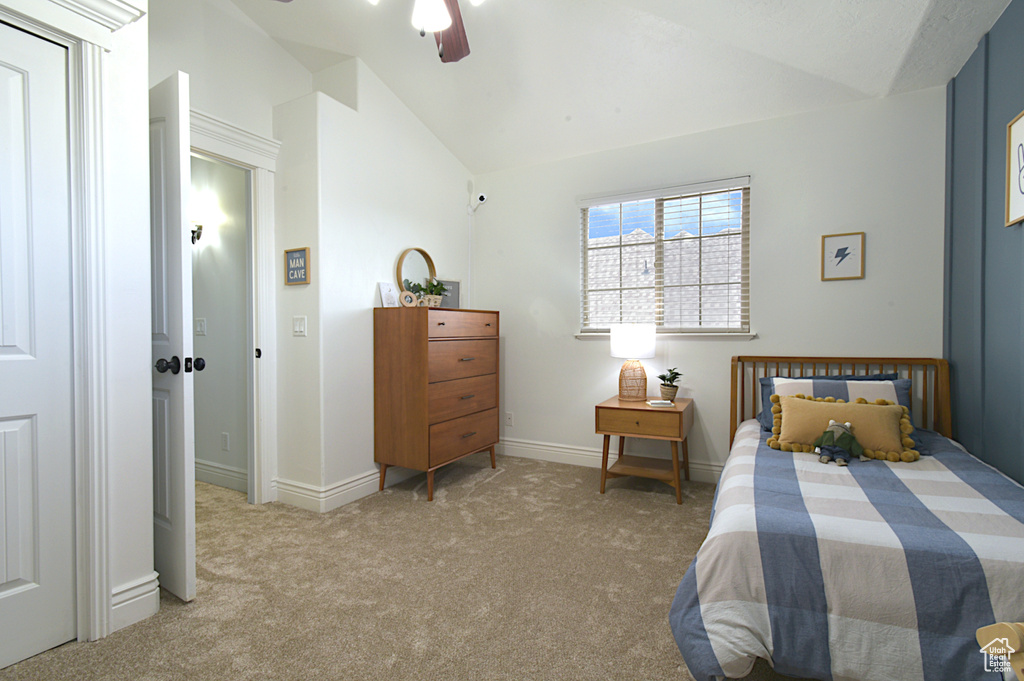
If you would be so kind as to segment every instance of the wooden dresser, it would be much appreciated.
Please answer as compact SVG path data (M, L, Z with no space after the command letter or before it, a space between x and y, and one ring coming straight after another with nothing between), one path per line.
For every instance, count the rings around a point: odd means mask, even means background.
M428 500L432 500L434 470L476 452L490 450L492 469L495 465L494 447L498 440L498 356L499 312L493 311L417 308L374 308L374 409L375 461L380 464L380 490L384 488L386 471L389 466L398 466L427 472Z

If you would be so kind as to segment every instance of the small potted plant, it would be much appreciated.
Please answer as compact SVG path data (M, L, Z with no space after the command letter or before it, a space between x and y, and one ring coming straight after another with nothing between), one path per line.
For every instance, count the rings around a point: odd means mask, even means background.
M660 390L662 399L671 401L675 399L678 389L676 382L682 374L675 369L677 368L671 368L664 373L657 376L661 381Z
M407 279L403 280L403 285L406 290L411 292L424 301L427 307L440 307L443 297L448 291L447 287L437 279L433 278L426 281L426 287L418 283L413 283Z

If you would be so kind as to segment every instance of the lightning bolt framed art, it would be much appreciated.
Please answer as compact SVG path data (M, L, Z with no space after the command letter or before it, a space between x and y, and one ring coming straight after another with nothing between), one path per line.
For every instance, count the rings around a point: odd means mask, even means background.
M865 245L865 233L862 232L822 235L821 276L822 281L862 279L865 275L864 251Z

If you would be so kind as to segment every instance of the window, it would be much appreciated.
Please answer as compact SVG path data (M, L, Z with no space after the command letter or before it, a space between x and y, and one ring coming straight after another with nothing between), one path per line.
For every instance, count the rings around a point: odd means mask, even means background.
M749 176L725 181L618 196L581 200L582 258L581 332L605 332L614 323L655 323L661 332L749 333L748 273L749 207Z

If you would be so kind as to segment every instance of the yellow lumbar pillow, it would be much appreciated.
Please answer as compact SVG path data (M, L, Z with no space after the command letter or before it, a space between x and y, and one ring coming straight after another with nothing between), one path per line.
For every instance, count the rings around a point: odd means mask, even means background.
M802 395L786 396L772 395L774 424L768 443L772 448L786 451L813 452L813 443L829 425L830 420L852 423L852 433L863 447L865 457L893 461L913 462L920 458L920 453L913 449L914 443L910 436L913 432L908 409L882 398L871 404L862 398L850 403L832 398L813 398Z

